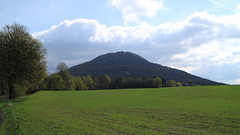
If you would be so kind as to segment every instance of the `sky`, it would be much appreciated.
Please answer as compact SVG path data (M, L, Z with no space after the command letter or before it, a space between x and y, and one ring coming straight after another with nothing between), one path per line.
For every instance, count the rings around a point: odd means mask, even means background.
M180 69L192 74L215 81L231 84L240 84L240 0L135 0L34 0L0 0L0 26L1 28L8 24L18 23L27 26L28 30L32 36L40 41L46 47L48 52L47 57L48 67L48 71L52 73L56 71L56 65L60 62L65 62L70 67L91 60L100 55L112 52L123 51L127 51L138 54L149 61L174 68Z

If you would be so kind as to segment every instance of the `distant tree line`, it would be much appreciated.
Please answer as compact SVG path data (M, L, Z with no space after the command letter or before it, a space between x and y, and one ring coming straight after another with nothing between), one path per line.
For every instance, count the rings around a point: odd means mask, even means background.
M15 93L14 92L14 97L22 96L26 94L30 94L41 90L65 91L71 91L78 90L76 91L85 90L92 90L111 89L115 89L136 88L151 88L172 87L178 87L183 86L181 82L177 82L173 80L166 80L162 78L158 77L152 77L154 78L148 77L143 78L137 77L124 77L120 76L113 79L112 79L107 75L99 77L92 77L88 75L79 77L71 76L69 73L67 65L62 62L57 65L56 70L57 68L56 73L46 76L44 80L39 84L39 83L36 84L34 88L30 87L27 87L23 85L14 85ZM1 94L7 93L8 87L9 86L5 85L0 81L0 90Z
M45 90L53 90L57 91L64 90L92 90L109 89L113 89L134 88L150 88L171 87L177 87L182 86L182 82L177 82L173 80L166 81L166 80L159 77L149 78L141 78L137 77L133 78L125 78L121 76L112 79L107 75L100 77L92 77L88 75L86 76L79 77L71 76L68 71L68 68L65 63L62 62L57 65L57 73L55 73L46 77L40 87L40 89Z

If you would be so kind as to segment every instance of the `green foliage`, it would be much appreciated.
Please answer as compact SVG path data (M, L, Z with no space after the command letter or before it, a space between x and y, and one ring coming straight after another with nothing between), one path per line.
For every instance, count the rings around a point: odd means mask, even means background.
M64 90L66 86L66 83L59 74L52 74L54 75L50 76L50 89L53 90Z
M116 76L115 83L116 84L112 84L116 87L115 88L119 89L124 88L124 77L120 76L118 76L117 78Z
M181 82L176 83L176 81L172 80L171 80L167 82L158 77L152 78L125 78L121 76L118 77L113 80L107 75L105 75L101 77L95 77L93 78L89 75L81 77L76 77L72 76L69 74L67 65L63 62L62 62L58 64L56 68L58 72L45 78L44 82L40 85L40 88L44 90L92 90L99 89L97 90L104 89L109 89L109 88L113 89L134 88L152 88L169 87L182 86Z
M15 87L14 91L15 97L19 97L24 96L28 89L29 88L23 87L25 86L15 85Z
M176 87L177 84L175 80L170 80L169 84L170 82L170 87Z
M107 75L105 75L104 77L104 81L103 85L104 83L103 89L108 89L110 86L111 82L111 78Z
M65 72L61 73L63 74L59 73L59 76L60 74L63 80L64 82L65 80L65 89L63 90L75 90L75 84L72 76L70 76L68 72Z
M81 78L82 77L73 77L73 80L75 84L75 89L78 90L84 90L85 88L85 86Z
M82 78L83 82L85 85L83 86L85 86L84 90L88 90L88 81L86 77L84 75Z
M152 85L154 88L158 88L162 87L162 82L161 78L157 77L155 77L152 81Z
M177 82L176 86L178 87L182 87L183 86L181 82Z
M48 86L49 81L48 83L47 80L48 79L50 78L48 77L47 76L41 84L40 83L39 89L42 90L50 90L50 88Z
M95 85L95 89L109 89L111 84L111 78L107 75L103 76L105 77L95 77L94 80Z
M68 68L66 64L64 62L60 62L57 66L56 68L56 72L62 72L67 71L68 73Z
M64 82L66 82L66 86L64 90L71 90L69 91L74 90L75 90L75 86L76 87L74 82L72 78L66 81Z
M109 89L113 89L134 88L151 88L170 87L174 87L179 86L177 87L183 86L181 82L176 83L174 80L166 81L165 80L158 77L152 78L130 78L118 77L112 81L108 75L106 75L102 77L95 77L94 79L90 76L84 77L86 76L80 77L76 77L69 75L69 73L64 71L64 72L55 73L50 76L45 78L44 82L39 87L43 90L94 90Z
M95 83L92 78L92 77L88 75L86 78L87 80L87 86L89 90L94 90L95 88Z
M40 87L43 90L74 90L76 89L75 82L77 83L76 81L80 79L75 79L74 77L69 74L68 69L65 63L63 62L62 62L58 64L56 68L57 68L58 73L53 74L45 78ZM79 84L78 87L79 89Z
M63 90L75 90L75 84L73 80L73 79L72 75L71 77L68 71L68 67L67 66L64 62L60 62L57 66L56 68L58 72L57 74L59 74L62 78L64 82L65 80L65 89Z
M46 75L46 62L44 61L46 53L46 50L38 40L32 38L31 34L28 33L25 26L14 23L13 25L6 25L0 32L0 69L0 82L8 85L9 91L9 99L12 99L16 97L14 94L14 85L21 85L30 89L36 88L41 82Z
M144 89L100 90L102 91L78 91L66 92L42 91L22 99L15 100L10 108L9 112L15 112L13 114L9 113L12 117L7 117L5 121L12 123L12 125L7 123L5 125L14 126L10 129L17 131L18 134L239 134L240 130L240 110L239 106L240 100L240 95L239 86L209 86L204 87L184 87L166 88Z

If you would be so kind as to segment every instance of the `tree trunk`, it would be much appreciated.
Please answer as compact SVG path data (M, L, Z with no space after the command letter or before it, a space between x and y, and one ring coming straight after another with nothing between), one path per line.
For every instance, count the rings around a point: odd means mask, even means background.
M12 99L15 99L15 93L14 86L13 84L12 93Z
M9 85L9 98L7 99L11 100L12 98L12 85Z
M1 83L1 95L2 95L6 94L4 92L5 88L5 84L3 83Z
M9 100L15 99L14 98L14 85L13 84L9 84Z

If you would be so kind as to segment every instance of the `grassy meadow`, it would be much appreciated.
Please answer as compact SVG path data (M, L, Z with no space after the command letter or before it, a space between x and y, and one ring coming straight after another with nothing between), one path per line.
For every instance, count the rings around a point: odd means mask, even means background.
M72 135L81 134L240 134L240 86L200 86L198 87L182 87L168 88L146 89L133 89L111 90L79 91L42 91L26 97L15 100L12 105L3 107L4 112L8 114L4 123L10 135L11 134L18 133L24 135L45 135L56 134L61 135L74 134Z

